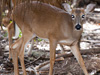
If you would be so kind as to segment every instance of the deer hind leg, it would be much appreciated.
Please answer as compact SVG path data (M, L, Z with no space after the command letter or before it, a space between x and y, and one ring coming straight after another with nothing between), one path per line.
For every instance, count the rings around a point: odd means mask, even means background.
M31 37L33 38L34 37L36 36L34 34L33 37L31 36L33 35L28 35L28 38L27 35L24 35L23 39L22 46L19 53L19 57L22 68L23 72L23 75L27 75L26 72L24 61L24 52L26 43L30 40L30 36ZM32 33L27 33L30 34Z
M53 38L52 37L49 39L50 43L50 64L49 75L52 75L53 73L53 68L55 60L55 52L57 44L57 41Z
M82 57L80 53L78 44L79 43L75 44L72 46L71 47L72 52L80 65L85 74L85 75L89 75L87 71Z
M14 66L14 75L19 75L18 64L18 55L21 45L21 43L23 39L21 38L19 39L14 43L11 45L11 55L13 60Z
M9 43L9 57L8 57L10 60L11 56L11 51L10 46L11 46L13 42L12 37L14 34L14 28L13 23L12 23L8 25L8 31Z

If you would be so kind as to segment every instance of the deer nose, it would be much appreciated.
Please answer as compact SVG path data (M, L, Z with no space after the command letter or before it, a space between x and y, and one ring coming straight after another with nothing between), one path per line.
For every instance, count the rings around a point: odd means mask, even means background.
M78 24L74 27L78 30L79 30L83 27L79 24Z

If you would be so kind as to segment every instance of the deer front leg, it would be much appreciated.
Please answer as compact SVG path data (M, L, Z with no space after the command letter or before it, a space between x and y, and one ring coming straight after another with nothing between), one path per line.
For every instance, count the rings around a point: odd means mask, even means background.
M50 64L49 75L53 75L53 68L55 60L55 52L57 44L56 40L52 38L50 38L49 42L50 40Z
M19 54L20 62L22 67L23 75L27 75L25 67L24 58L24 49L20 55Z
M27 75L25 67L24 58L24 51L25 43L23 41L21 49L19 53L19 57L20 61L22 67L23 75Z
M85 75L89 75L87 71L82 57L80 53L78 43L76 45L75 43L72 47L71 45L71 50L77 60L85 74Z

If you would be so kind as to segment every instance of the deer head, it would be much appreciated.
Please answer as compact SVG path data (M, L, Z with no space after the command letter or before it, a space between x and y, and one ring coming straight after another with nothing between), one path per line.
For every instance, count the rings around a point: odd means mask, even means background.
M85 8L75 8L71 9L70 5L66 3L63 4L63 5L66 11L72 16L72 20L75 28L77 30L81 30L82 28L82 26L86 19L86 15L94 9L95 5L96 4L92 4L86 5L88 6L84 9Z

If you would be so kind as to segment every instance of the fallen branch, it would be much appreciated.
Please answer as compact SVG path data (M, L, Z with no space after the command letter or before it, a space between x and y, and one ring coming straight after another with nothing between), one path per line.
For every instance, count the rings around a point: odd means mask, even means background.
M81 55L93 54L93 53L97 54L95 53L100 53L100 48L94 48L90 49L84 49L80 50ZM68 57L72 57L74 55L71 53L69 54L61 54L58 56L55 57L57 58L62 57L67 58ZM49 60L51 58L47 57L38 57L42 60ZM31 64L35 62L34 61L32 62L31 63ZM69 50L68 49L68 51L69 51ZM58 53L58 52L57 51L57 53Z
M33 61L26 64L24 65L28 67L28 65L30 65L34 63L40 59L41 59L43 55L41 56L40 56L36 59Z
M81 49L80 51L81 55L93 54L94 52L94 54L99 53L100 53L100 48L93 48L89 49ZM71 53L68 54L64 53L66 54L61 54L58 56L56 56L56 58L63 57L65 58L75 56ZM41 57L41 59L44 59L49 60L49 58L45 58ZM68 49L68 51L69 51L69 50Z
M43 72L44 73L49 71L39 71L39 69L43 68L45 66L50 64L50 61L47 61L39 65L34 68L36 73L36 75L38 75ZM55 59L56 63L58 61L61 61L65 59L62 57Z
M100 43L100 40L81 40L81 42L93 43Z
M84 55L96 53L100 53L100 48L94 48L90 49L84 49L80 50L81 55ZM67 57L72 57L74 55L71 53L69 54L62 54L56 57L57 58L62 57L66 58Z

